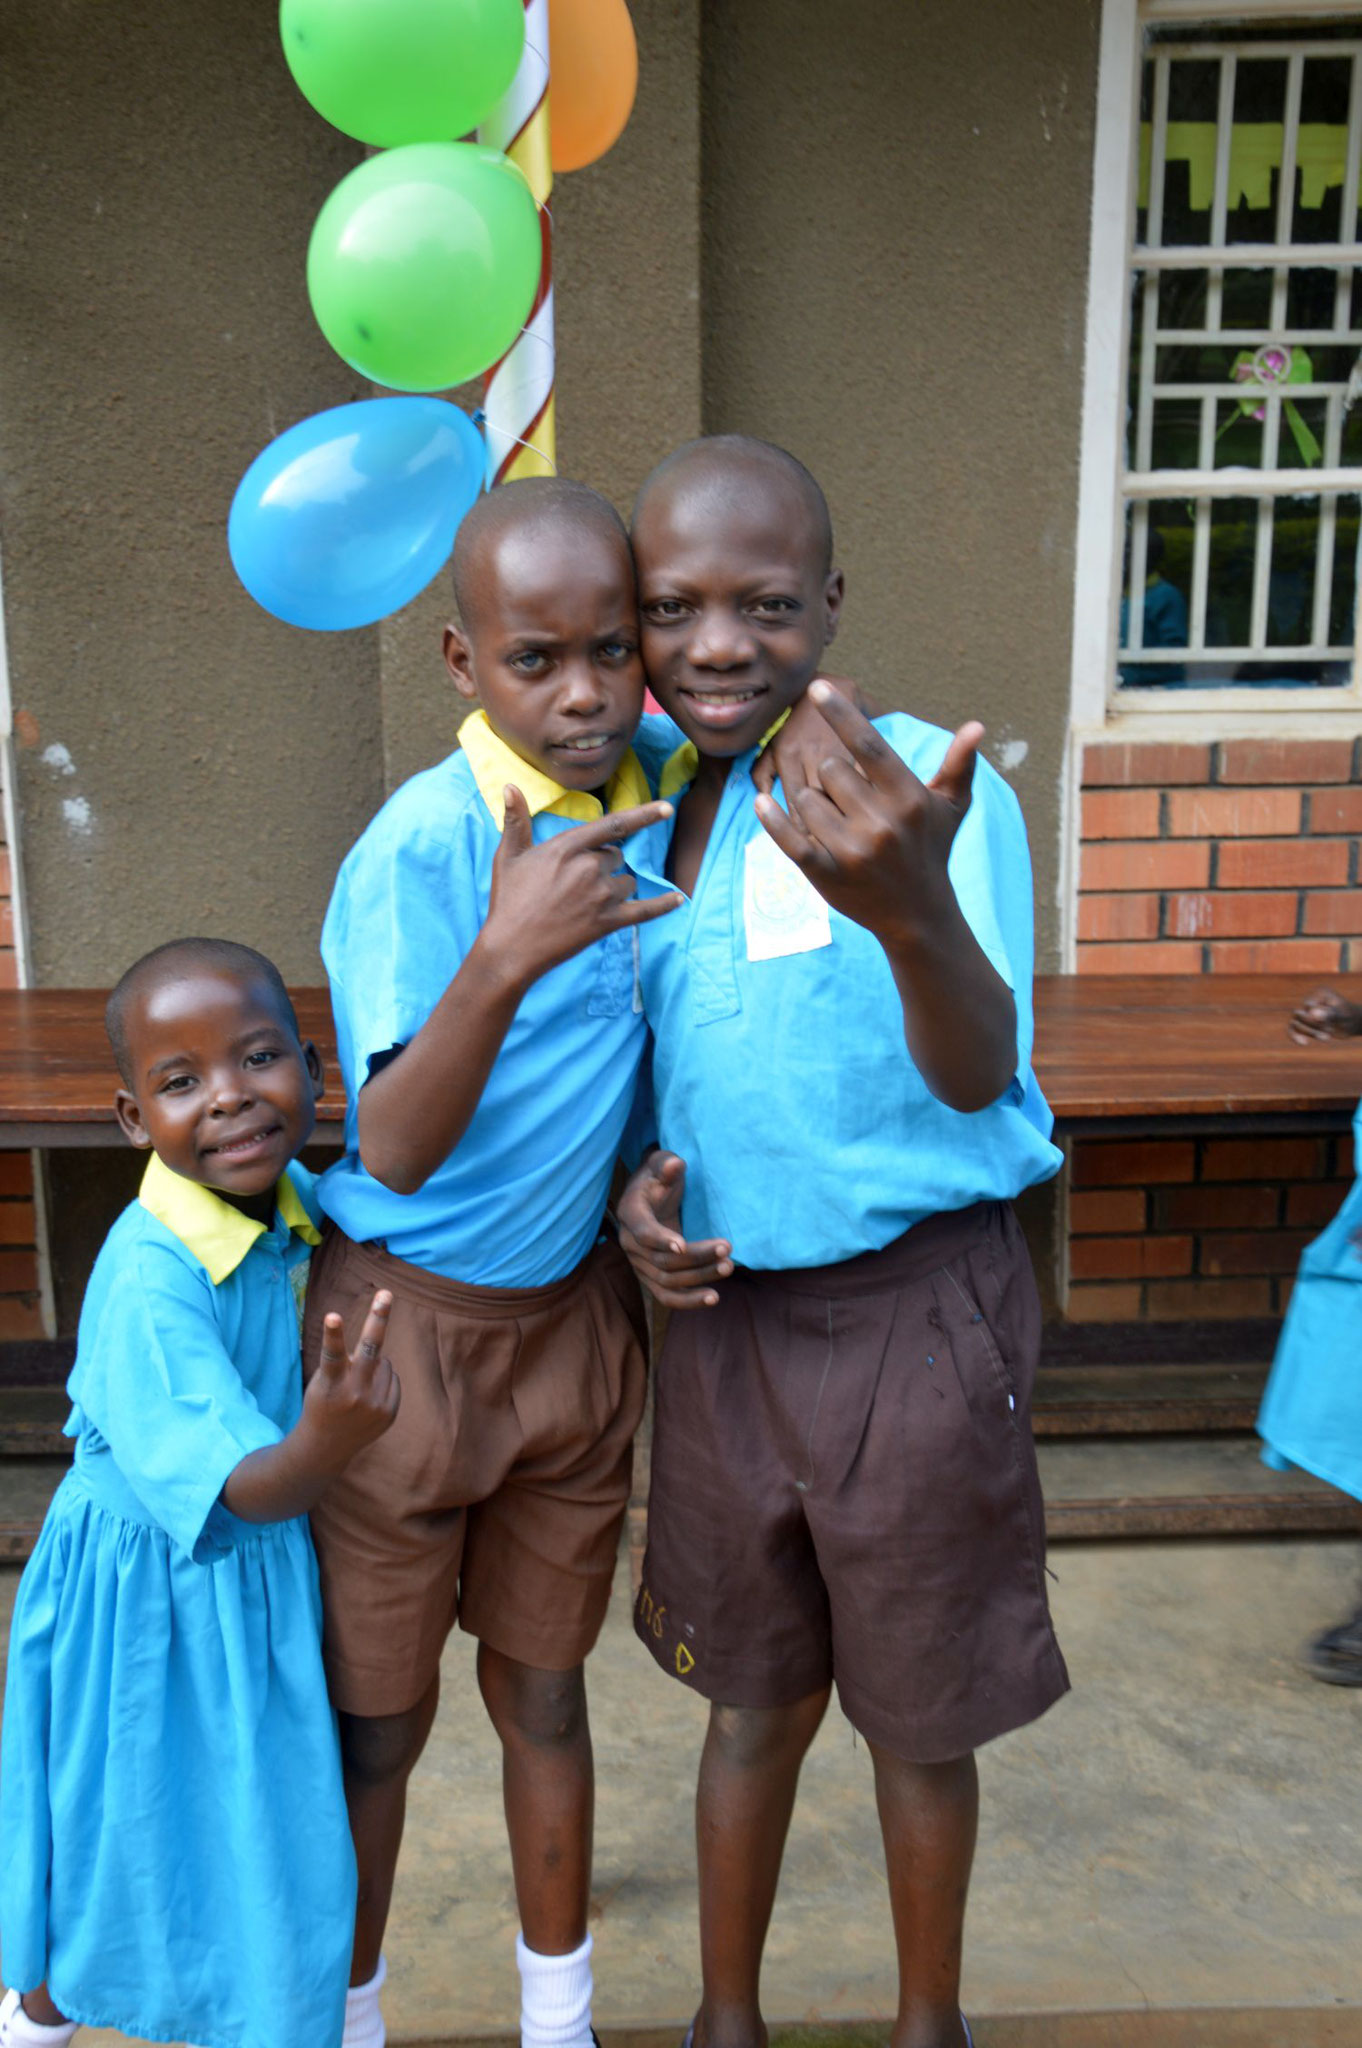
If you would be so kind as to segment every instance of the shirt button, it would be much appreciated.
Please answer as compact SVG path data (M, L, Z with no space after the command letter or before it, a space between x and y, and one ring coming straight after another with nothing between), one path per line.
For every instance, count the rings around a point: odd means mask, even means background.
M802 1480L795 1480L795 1489L802 1492L807 1492L807 1484Z

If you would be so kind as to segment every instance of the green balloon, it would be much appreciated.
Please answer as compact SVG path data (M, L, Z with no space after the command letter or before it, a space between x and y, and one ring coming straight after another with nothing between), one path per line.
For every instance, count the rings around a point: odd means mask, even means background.
M321 115L345 133L371 145L387 147L417 142L453 140L473 130L509 87L519 62L524 40L523 0L280 0L280 30L286 60L302 93Z
M542 251L539 214L531 189L519 169L502 153L472 143L415 144L374 156L348 174L325 202L313 229L307 260L308 289L316 319L331 346L351 367L378 384L403 392L443 391L485 371L510 347L528 317L538 284Z

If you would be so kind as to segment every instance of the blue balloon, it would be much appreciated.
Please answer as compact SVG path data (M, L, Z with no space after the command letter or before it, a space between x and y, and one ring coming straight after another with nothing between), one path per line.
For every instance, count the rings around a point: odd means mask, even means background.
M315 630L340 630L372 624L405 605L435 576L451 554L458 525L482 488L486 452L482 437L466 413L447 401L425 395L362 400L322 412L287 429L254 460L237 489L228 521L228 545L234 569L248 592L266 611L291 624Z

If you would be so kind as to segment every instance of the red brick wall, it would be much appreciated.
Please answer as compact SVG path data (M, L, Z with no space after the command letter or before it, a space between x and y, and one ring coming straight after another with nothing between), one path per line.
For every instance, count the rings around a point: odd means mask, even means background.
M1339 1207L1353 1174L1351 1136L1329 1135L1084 1141L1074 1146L1070 1169L1069 1316L1084 1321L1266 1316L1283 1311L1301 1250Z
M1362 967L1362 892L1358 888L1358 850L1362 824L1362 742L1342 738L1315 740L1230 740L1212 744L1095 744L1085 750L1082 769L1077 963L1080 973L1170 973L1290 971L1324 975Z
M1347 738L1088 745L1082 759L1077 956L1079 973L1188 973L1291 971L1321 978L1362 969L1362 742ZM1070 1164L1069 1315L1080 1321L1264 1315L1283 1310L1301 1249L1337 1208L1351 1178L1351 1140L1333 1136L1076 1142Z

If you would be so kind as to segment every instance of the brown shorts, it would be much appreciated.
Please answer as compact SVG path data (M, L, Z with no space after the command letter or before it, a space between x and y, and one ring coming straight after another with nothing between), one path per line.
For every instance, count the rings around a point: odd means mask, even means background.
M1029 1420L1039 1336L1039 1304L1025 1243L1009 1206L988 1202L924 1221L886 1249L826 1268L737 1273L720 1287L718 1308L672 1315L657 1375L647 1552L635 1627L661 1666L716 1702L757 1707L791 1704L835 1680L844 1712L866 1739L914 1762L946 1761L1038 1716L1068 1688L1067 1674L1050 1622L1045 1592L1043 1511Z
M534 1289L487 1289L449 1281L329 1228L310 1277L304 1340L305 1362L319 1357L323 1314L338 1311L353 1344L375 1289L388 1288L394 1297L386 1350L401 1381L401 1405L393 1428L357 1456L311 1513L324 1605L324 1651L333 1702L340 1710L369 1717L403 1712L421 1700L438 1669L441 1650L454 1623L512 1659L546 1670L571 1670L593 1647L605 1615L631 1482L632 1444L647 1389L642 1296L616 1243L602 1241L564 1281Z

